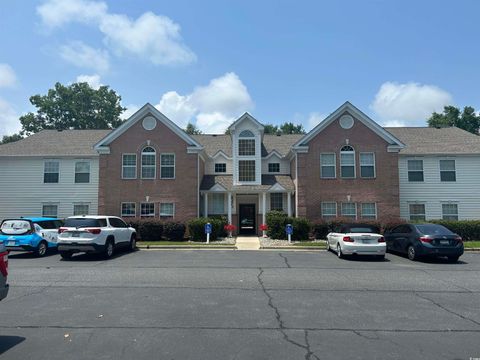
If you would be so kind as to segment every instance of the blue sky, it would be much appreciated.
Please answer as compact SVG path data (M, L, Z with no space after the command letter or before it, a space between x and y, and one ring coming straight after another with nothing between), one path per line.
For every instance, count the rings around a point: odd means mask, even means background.
M262 123L301 122L308 130L348 99L382 125L400 125L421 126L432 111L440 111L447 104L480 108L479 91L480 78L479 65L480 52L478 18L480 2L476 1L186 1L107 1L85 0L2 1L0 7L0 136L19 130L18 116L33 109L28 100L32 94L45 94L57 81L66 84L81 80L90 82L92 86L109 85L121 95L128 115L149 101L182 127L190 120L206 132L220 132L241 113L248 110Z

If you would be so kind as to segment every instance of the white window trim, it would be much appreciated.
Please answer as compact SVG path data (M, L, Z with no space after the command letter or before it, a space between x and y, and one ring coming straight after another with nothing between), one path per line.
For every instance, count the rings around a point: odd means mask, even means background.
M175 180L176 176L176 157L175 153L161 153L160 156L160 179L167 180ZM168 167L169 168L173 166L169 165L162 165L162 156L165 155L173 155L174 160L173 169L173 177L163 177L162 174L162 168L164 167Z
M155 203L147 202L141 202L140 204L139 213L140 217L155 217L156 207L155 208ZM142 212L142 204L153 204L153 214L149 215L143 215Z
M285 209L284 193L280 192L273 192L269 194L268 209L271 210L272 210L272 206L271 208L272 202L272 195L275 194L281 194L282 208L283 209L277 211L284 211Z
M136 217L137 215L137 209L136 202L122 202L120 206L121 207L120 212L122 217ZM128 214L124 214L123 211L123 205L126 204L134 204L135 209L135 213L134 215Z
M60 184L61 180L61 163L60 159L44 159L43 164L42 181L41 183L44 184L51 185L56 184ZM45 171L45 163L48 162L57 162L58 164L58 182L54 183L48 183L44 181Z
M438 162L439 175L439 179L441 183L456 183L457 181L457 163L456 159L452 158L440 158ZM455 169L455 170L441 170L441 165L440 165L442 160L445 160L454 161ZM442 171L447 172L451 172L453 171L455 174L455 181L442 181L441 176Z
M44 215L43 208L45 206L56 206L57 208L57 213L55 217L58 218L59 210L59 203L53 202L43 202L45 203L41 203L41 207L40 212L42 215L42 217L54 217L50 215Z
M343 145L342 148L345 146L349 146L354 150L352 151L344 151L340 150L340 178L343 179L356 179L357 176L356 171L356 152L352 145ZM353 154L353 165L354 173L353 177L343 177L342 174L342 153L345 154ZM350 165L344 165L347 166L352 166Z
M214 169L213 169L215 174L226 174L227 172L227 166L226 162L215 162L214 165ZM218 165L225 165L225 171L221 172L216 171L216 166Z
M237 176L239 184L255 184L258 182L257 175L257 168L258 164L257 158L251 157L241 157L237 160L238 166L238 172ZM240 162L242 161L253 161L255 165L255 173L254 171L255 176L255 180L250 181L240 180Z
M90 184L91 182L91 160L89 159L75 159L74 164L74 176L73 180L74 184ZM76 164L80 162L85 162L89 164L89 173L88 171L89 177L89 181L87 182L76 182L76 177L77 173L76 168ZM84 173L78 173L81 174L86 174Z
M360 177L364 179L375 179L376 177L376 156L375 152L361 152L359 153L360 171ZM363 177L362 174L361 170L362 166L361 157L362 154L372 154L373 156L373 168L374 172L373 173L373 177ZM371 166L369 165L363 165L366 166Z
M412 183L420 183L425 182L425 174L424 163L424 159L422 158L409 158L411 159L407 159L406 163L407 167L407 182ZM418 172L421 170L409 170L408 164L410 160L411 161L413 160L422 161L422 168L423 180L421 181L411 181L409 178L409 173L410 171L414 172Z
M268 164L267 162L267 167L268 173L275 174L280 174L281 166L280 162L269 162ZM270 171L270 165L275 165L273 164L278 164L278 171Z
M159 217L168 217L173 219L175 216L175 202L162 202L160 203L159 204ZM161 211L161 205L163 204L172 204L172 214L162 214Z
M342 205L345 204L354 204L355 212L355 220L359 219L358 218L358 214L357 203L355 202L342 202L340 208L340 216L343 217L349 217L352 215L344 215L343 212Z
M427 209L426 202L422 202L418 201L419 202L409 202L407 203L408 207L408 220L412 221L416 221L414 220L412 220L411 217L412 215L410 211L410 205L424 205L424 212L425 220L427 220ZM423 214L412 214L415 216L421 215Z
M338 206L337 202L333 201L323 201L325 202L321 202L321 217L323 218L328 217L326 218L334 217L338 217ZM335 204L335 214L333 215L325 215L323 212L323 204L333 204L331 203Z
M363 210L362 205L365 204L374 204L375 213L374 218L376 220L378 216L377 205L377 203L375 202L362 202L364 203L360 203L361 217L362 218L364 218ZM370 219L371 218L370 215L366 215L369 217L366 219Z
M460 220L460 210L459 203L456 201L445 201L441 202L441 209L442 219L444 219L443 205L457 205L457 219Z
M154 180L156 179L157 161L157 152L155 148L151 146L146 146L142 148L140 160L141 169L140 173L141 177L141 179L150 180ZM154 164L154 176L152 177L146 177L148 178L143 177L143 167L144 167L142 158L144 153L144 148L150 147L155 150L155 152L149 153L145 153L147 155L154 155L155 159ZM153 166L151 165L145 165L146 167L150 168Z
M121 173L121 178L124 180L132 180L137 179L137 167L138 157L136 153L122 153ZM124 168L123 159L125 155L134 155L135 157L135 176L130 178L130 177L128 178L124 177L124 173L123 170ZM132 165L128 165L125 167L129 167L129 168L133 167Z
M335 179L337 178L336 173L337 175L336 157L336 153L332 152L328 153L321 153L320 156L320 178L323 179ZM323 176L322 167L323 169L322 160L322 155L333 155L334 159L333 165L334 169L334 175L333 177L329 177ZM330 167L332 165L324 165Z

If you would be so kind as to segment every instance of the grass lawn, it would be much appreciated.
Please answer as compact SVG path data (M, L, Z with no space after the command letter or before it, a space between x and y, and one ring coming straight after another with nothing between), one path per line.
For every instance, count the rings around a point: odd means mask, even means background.
M480 248L480 241L465 241L464 244L464 248Z
M325 242L317 242L305 241L301 241L303 242L298 242L293 244L294 246L309 247L316 247L326 249L326 246Z
M224 244L215 242L211 242L207 245L206 242L201 242L179 241L139 241L138 240L137 245L147 245L152 246L150 245L172 246L180 246L199 247L214 246L231 247L235 247L235 245L231 244Z

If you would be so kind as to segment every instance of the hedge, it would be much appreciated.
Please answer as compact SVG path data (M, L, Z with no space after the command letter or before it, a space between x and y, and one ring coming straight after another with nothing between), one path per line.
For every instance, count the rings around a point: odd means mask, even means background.
M186 240L185 237L186 228L185 224L176 222L166 222L163 226L163 234L165 238L169 241L182 241Z
M157 219L125 219L130 225L136 229L138 237L143 241L161 241L162 237L164 226L163 222Z
M480 220L460 220L456 221L452 220L431 220L427 222L438 224L444 226L453 232L461 236L464 241L480 240Z
M287 239L287 235L285 231L286 224L291 224L293 228L292 240L300 241L303 240L308 240L311 228L311 223L307 219L303 218L298 218L288 217L284 212L280 211L271 211L266 214L266 222L268 227L267 234L270 238L275 239Z
M228 223L224 217L216 217L214 218L198 218L190 220L187 224L189 234L192 241L206 241L205 226L206 223L210 223L212 226L212 232L210 235L210 240L215 240L221 237L225 237L226 233L223 227Z

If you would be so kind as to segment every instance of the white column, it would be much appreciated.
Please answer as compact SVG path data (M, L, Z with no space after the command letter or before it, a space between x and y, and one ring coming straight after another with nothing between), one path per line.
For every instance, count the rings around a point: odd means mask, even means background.
M208 216L208 193L204 193L204 217L207 218Z
M232 222L232 201L231 196L233 195L229 192L227 193L228 201L227 199L228 215L228 224L231 224Z
M265 191L262 195L262 223L265 224L266 222L266 195Z
M287 195L287 207L288 217L291 217L292 215L291 198L291 192L288 192Z

